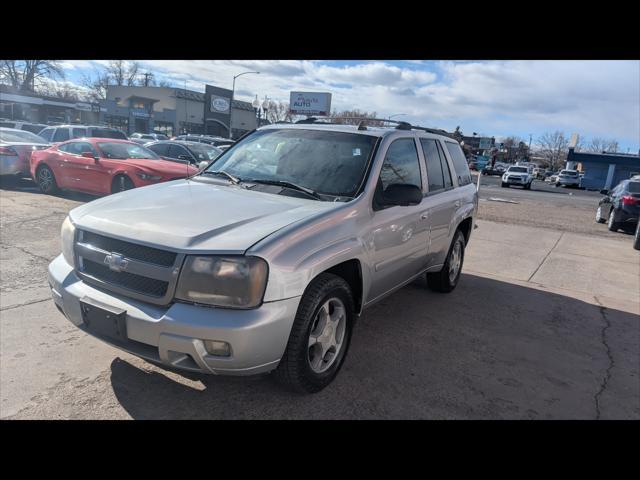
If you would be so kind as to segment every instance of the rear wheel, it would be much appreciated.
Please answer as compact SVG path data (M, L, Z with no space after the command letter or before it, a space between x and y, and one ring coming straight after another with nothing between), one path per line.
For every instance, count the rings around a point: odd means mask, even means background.
M43 165L38 168L36 175L36 181L41 191L46 194L53 194L57 193L59 189L53 172L47 165Z
M611 209L608 220L608 229L613 232L617 232L619 228L618 224L615 220L615 207Z
M640 250L640 218L636 227L636 228L634 241L633 248L637 250Z
M432 273L427 273L427 283L430 289L437 292L448 293L454 290L459 280L464 260L465 238L459 229L455 235L446 260L444 265L441 271Z
M113 179L112 186L112 190L111 188L112 193L116 193L135 188L135 186L130 178L124 175L120 175Z

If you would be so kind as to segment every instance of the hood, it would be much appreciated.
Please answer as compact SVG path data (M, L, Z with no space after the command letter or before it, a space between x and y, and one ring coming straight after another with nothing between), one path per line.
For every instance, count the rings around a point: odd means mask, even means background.
M147 159L124 159L117 162L124 164L140 168L150 172L156 172L165 176L182 177L190 176L197 173L198 169L183 163L159 159L155 159L151 160Z
M324 202L248 190L239 186L229 186L208 181L178 180L130 190L92 201L70 211L70 218L77 227L105 235L187 253L211 252L240 254L270 234L298 220L344 205L340 202Z

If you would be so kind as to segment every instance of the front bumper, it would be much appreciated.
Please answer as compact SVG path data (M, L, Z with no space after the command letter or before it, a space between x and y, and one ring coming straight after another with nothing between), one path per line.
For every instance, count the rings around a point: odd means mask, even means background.
M517 185L524 185L528 184L527 179L523 179L520 177L509 177L505 180L502 181L505 183Z
M576 186L576 187L580 185L580 180L578 179L574 179L558 178L557 183L564 186Z
M22 159L16 156L12 156L0 155L0 175L6 175L27 174L29 171L28 164Z
M77 327L112 345L142 358L169 366L204 373L236 375L250 375L265 372L276 368L285 350L299 303L300 297L265 303L259 308L251 310L238 310L215 308L178 303L166 306L157 306L94 288L79 279L61 254L49 264L48 277L54 301L63 314ZM126 311L126 325L127 339L123 341L97 335L87 330L82 318L80 300L87 301L109 308ZM203 340L217 340L231 344L231 356L223 357L207 354Z

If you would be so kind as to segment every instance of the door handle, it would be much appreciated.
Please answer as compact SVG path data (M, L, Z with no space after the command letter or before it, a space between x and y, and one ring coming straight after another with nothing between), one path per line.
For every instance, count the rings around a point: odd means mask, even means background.
M454 204L456 208L459 208L461 204L462 203L458 200L457 202L456 200Z
M427 212L423 212L420 217L421 220L425 220L429 217L429 213Z

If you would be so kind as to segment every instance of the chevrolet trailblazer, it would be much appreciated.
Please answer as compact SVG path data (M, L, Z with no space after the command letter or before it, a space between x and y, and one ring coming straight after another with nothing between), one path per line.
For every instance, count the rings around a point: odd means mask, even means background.
M312 118L296 124L275 124L260 128L240 140L199 173L191 177L114 194L72 209L62 225L62 252L49 266L49 281L56 306L75 326L118 348L159 364L203 373L245 375L273 371L274 377L287 387L300 392L316 392L329 385L346 359L355 320L371 305L424 274L429 287L436 292L450 292L457 286L479 199L460 145L437 131L396 121L396 128L328 124Z

